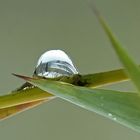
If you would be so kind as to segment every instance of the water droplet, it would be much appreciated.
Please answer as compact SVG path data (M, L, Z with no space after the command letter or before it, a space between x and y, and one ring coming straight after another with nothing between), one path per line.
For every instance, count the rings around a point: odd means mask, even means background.
M25 90L34 88L36 86L27 86L22 89L23 90Z
M114 120L115 121L118 119L112 115L114 114L108 113L108 116Z
M78 73L71 60L68 55L64 52L60 50L51 50L49 51L48 51L41 55L41 56L38 61L34 74L35 75L44 77L49 78L53 78L63 76L70 76L74 74L78 74Z
M115 121L118 119L115 117L112 119Z
M109 115L107 116L112 117L112 114L110 113L107 114Z
M25 87L21 90L25 90L29 89L29 87Z

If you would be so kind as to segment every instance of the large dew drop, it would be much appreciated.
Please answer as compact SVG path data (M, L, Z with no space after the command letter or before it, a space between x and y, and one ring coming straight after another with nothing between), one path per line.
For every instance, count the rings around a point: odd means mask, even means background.
M65 52L60 50L51 50L49 51L48 51L41 55L41 56L38 61L34 74L34 75L39 76L45 77L48 78L53 78L61 76L69 76L74 74L78 74L78 73L71 60Z

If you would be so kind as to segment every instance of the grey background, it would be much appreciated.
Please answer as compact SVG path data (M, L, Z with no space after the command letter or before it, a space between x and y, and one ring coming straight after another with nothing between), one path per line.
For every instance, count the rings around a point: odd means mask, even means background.
M70 56L81 73L91 73L119 68L122 67L121 66L106 36L102 30L95 17L89 8L87 0L0 0L0 78L0 91L1 95L16 88L23 83L23 81L12 76L11 73L15 73L27 75L32 75L33 70L40 55L47 50L54 49L61 49L67 52ZM60 99L56 99L35 108L19 114L9 119L0 122L0 138L4 140L13 140L17 139L24 140L79 140L103 140L101 139L110 140L125 140L123 139L132 140L139 140L140 134L92 112L87 111ZM140 0L94 0L97 6L105 17L111 27L127 50L138 64L139 62L140 27L139 29L140 21ZM122 90L135 90L129 81L125 83L106 87L107 88Z

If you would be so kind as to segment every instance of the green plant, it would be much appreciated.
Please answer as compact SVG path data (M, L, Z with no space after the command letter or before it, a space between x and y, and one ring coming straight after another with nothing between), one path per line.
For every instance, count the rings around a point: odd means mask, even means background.
M52 99L56 97L59 97L86 109L93 111L115 121L131 128L137 131L140 131L140 68L134 63L132 59L127 53L113 34L108 26L98 11L94 7L94 12L96 16L101 24L105 32L108 36L111 42L113 47L119 58L124 67L124 69L92 74L86 75L74 75L70 77L61 77L53 79L45 79L40 77L32 78L24 76L16 75L21 78L35 86L33 87L18 91L15 91L10 94L0 97L0 119L5 118L16 113L32 107L44 102ZM130 78L136 87L138 91L136 93L130 92L125 92L109 90L99 89L97 88L107 84L111 84L124 81L129 80Z

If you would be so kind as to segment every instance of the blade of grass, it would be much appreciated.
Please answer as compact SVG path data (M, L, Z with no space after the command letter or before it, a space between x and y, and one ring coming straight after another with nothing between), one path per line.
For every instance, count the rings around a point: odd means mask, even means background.
M43 104L43 100L39 101L31 102L27 103L14 106L1 109L0 110L0 120L2 120L10 117L16 114L24 111L28 109L30 109L41 104L42 102Z
M114 49L122 64L124 65L125 69L125 70L127 74L132 80L134 84L138 90L139 92L140 90L140 70L138 66L136 65L132 59L128 54L125 49L124 49L116 38L114 34L112 32L107 24L99 12L93 4L92 7L91 7L97 18L101 25L108 37L110 41L111 42ZM140 92L139 93L140 95Z
M95 88L100 87L107 85L110 85L115 83L122 82L130 80L129 78L124 71L124 69L119 69L115 70L109 71L97 73L92 74L82 75L81 80L81 81L86 84L83 86Z
M86 109L97 113L106 117L135 130L139 132L140 132L140 97L137 93L125 92L116 91L99 89L94 89L83 87L82 87L71 85L67 83L55 81L51 81L44 79L38 80L40 79L35 79L18 75L18 77L19 77L38 87L43 90L53 94L61 98L77 105Z
M34 87L36 88L24 90L10 94L4 95L5 96L0 96L0 109L6 108L18 105L25 104L31 102L43 100L46 100L54 98L55 97L50 94L51 93L45 92L43 91L38 88Z
M0 120L6 119L7 118L16 114L32 108L41 104L42 103L47 102L45 101L49 101L54 98L55 98L54 96L48 93L43 91L36 87L32 88L18 91L14 91L9 94L1 96L0 97Z

